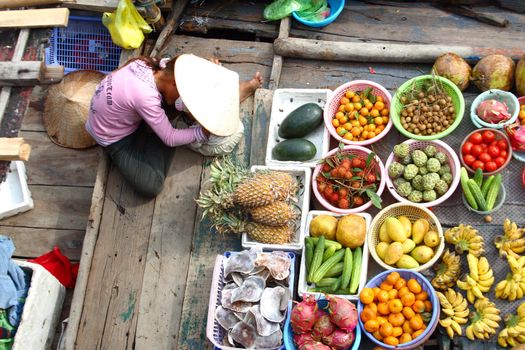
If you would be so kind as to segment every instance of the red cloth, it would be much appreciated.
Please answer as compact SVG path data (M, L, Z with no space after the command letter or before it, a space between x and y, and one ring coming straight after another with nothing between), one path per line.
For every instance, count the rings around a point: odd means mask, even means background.
M43 255L34 259L28 261L34 263L41 265L61 282L65 287L70 288L74 288L78 272L79 264L77 263L72 264L67 257L62 254L59 248L56 245L53 250Z

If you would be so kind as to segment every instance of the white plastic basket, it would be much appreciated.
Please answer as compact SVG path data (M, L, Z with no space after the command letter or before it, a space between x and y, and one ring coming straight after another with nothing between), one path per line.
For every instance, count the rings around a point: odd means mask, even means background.
M258 242L252 239L245 233L242 234L242 247L246 249L253 247L260 247L264 250L274 250L293 251L299 253L301 252L304 244L304 230L309 207L310 197L311 168L303 167L269 166L262 166L256 165L251 167L251 171L254 172L260 170L271 170L282 171L288 173L296 178L301 186L299 191L298 200L296 204L301 210L301 214L296 223L296 230L290 243L286 244L267 244Z
M27 183L27 177L24 163L21 161L12 161L10 165L10 172L7 174L6 181L0 183L0 219L18 214L19 213L27 211L34 207L33 201Z
M350 300L358 300L359 293L366 283L367 279L369 254L368 243L368 239L366 239L362 248L362 255L361 274L359 280L359 286L356 295L337 295ZM305 251L305 246L303 244L303 253L301 259L300 269L298 283L298 292L300 297L302 298L303 294L315 295L316 298L320 298L323 293L312 292L308 292L308 288L314 287L316 284L309 284L306 280L306 263L304 249ZM317 211L315 210L308 213L305 231L306 232L305 237L309 237L309 229L310 223L314 217L324 214L325 215L329 215L338 218L348 215L357 215L365 218L367 235L369 231L370 225L372 219L370 214L366 213L339 214L328 211Z
M290 166L295 167L300 166L315 167L324 154L328 152L330 139L329 134L323 123L312 132L304 137L315 145L317 151L313 159L305 162L291 161L281 161L277 160L272 157L272 150L280 141L285 140L278 136L278 129L280 124L290 112L307 103L316 103L323 109L332 91L328 89L277 89L274 93L273 98L270 121L267 143L265 165Z
M213 272L210 294L207 322L206 333L208 338L217 349L226 350L239 350L243 348L223 346L221 342L226 334L224 330L215 319L215 310L221 303L221 291L225 284L224 281L224 275L223 260L236 252L225 252L224 255L217 255ZM289 283L290 294L293 298L294 291L295 269L295 253L288 253L291 259L290 272L288 279ZM287 316L283 321L281 329L284 337L284 323L286 322ZM284 344L276 349L285 350ZM291 311L290 306L289 305L287 313ZM270 350L276 350L274 349L267 349ZM258 349L262 350L266 349Z
M26 271L31 271L32 275L28 295L25 302L20 322L14 340L12 350L23 350L28 349L37 350L50 349L54 337L57 323L59 319L66 291L64 286L49 272L41 265L24 261L14 260L16 264Z

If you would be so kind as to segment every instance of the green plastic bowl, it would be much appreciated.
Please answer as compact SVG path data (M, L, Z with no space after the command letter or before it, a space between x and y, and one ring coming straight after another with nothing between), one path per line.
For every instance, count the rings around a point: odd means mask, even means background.
M434 79L440 81L444 90L451 98L456 112L454 122L445 130L434 135L417 135L410 132L403 128L400 120L400 116L403 106L399 98L414 87L417 89L433 79L433 75L423 75L410 79L398 88L391 102L390 117L392 120L394 125L399 132L409 138L419 140L432 140L439 139L448 135L457 128L463 117L465 108L465 104L463 96L461 92L454 83L447 79L439 76L435 76Z

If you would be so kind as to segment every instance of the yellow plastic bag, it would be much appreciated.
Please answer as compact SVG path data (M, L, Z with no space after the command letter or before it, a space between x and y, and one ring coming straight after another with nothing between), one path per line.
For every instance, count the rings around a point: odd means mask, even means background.
M139 48L144 39L144 33L150 33L152 29L137 11L131 0L120 0L116 10L111 13L104 13L102 19L104 26L107 27L111 35L112 41L117 45L125 49Z

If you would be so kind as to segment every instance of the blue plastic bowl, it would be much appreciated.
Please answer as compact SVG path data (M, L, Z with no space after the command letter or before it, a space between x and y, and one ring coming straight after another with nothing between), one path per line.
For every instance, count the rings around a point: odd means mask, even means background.
M298 349L295 344L293 340L294 333L291 327L290 318L291 312L288 312L285 324L283 337L285 348L288 350L296 350ZM355 337L354 341L350 350L358 350L361 340L361 329L359 325L357 325L354 331ZM322 298L317 300L318 307L321 309L328 309L328 299ZM288 309L291 310L291 307Z
M329 24L335 20L343 10L345 4L345 0L328 0L328 4L330 8L330 15L323 20L318 22L310 21L306 20L298 15L296 11L292 12L294 19L303 24L312 27L323 27Z
M440 304L436 293L429 280L419 273L412 270L402 269L394 269L385 271L374 277L365 286L365 288L371 288L378 287L386 278L392 272L397 271L401 277L408 281L411 278L415 279L428 294L429 299L432 304L432 317L425 330L421 335L412 341L394 346L388 345L378 340L371 334L364 329L363 323L360 317L358 319L359 325L370 340L379 346L385 349L390 349L405 350L415 348L425 343L432 334L437 326L440 314ZM361 315L364 307L362 302L358 299L358 314Z

